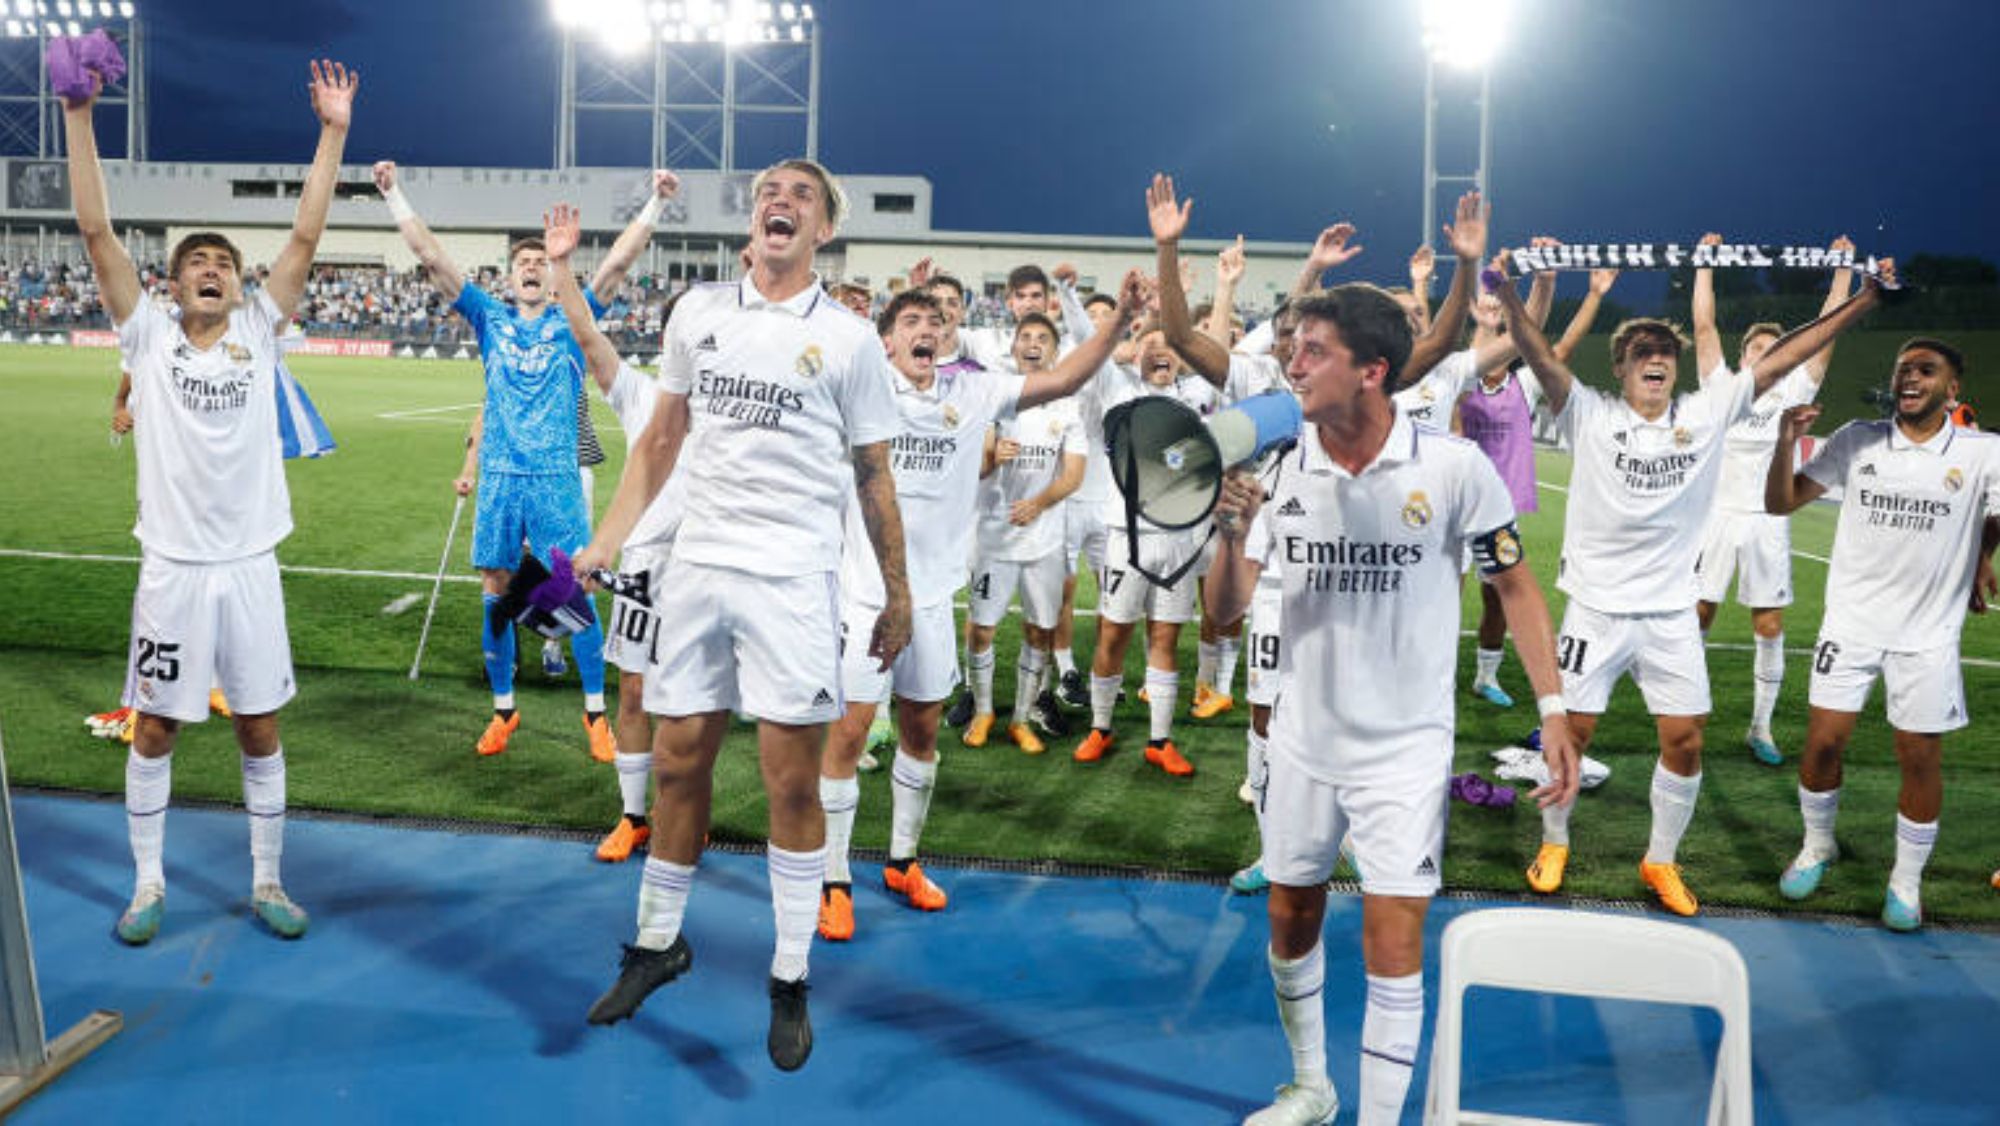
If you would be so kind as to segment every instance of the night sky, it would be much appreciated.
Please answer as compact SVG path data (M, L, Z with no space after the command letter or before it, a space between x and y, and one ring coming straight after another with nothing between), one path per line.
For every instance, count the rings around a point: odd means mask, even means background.
M821 157L837 171L926 175L935 185L934 225L942 229L1143 235L1143 186L1154 168L1171 171L1196 202L1193 235L1305 240L1337 217L1357 223L1372 276L1394 277L1418 236L1422 156L1422 58L1415 0L1006 0L996 3L824 0ZM1819 243L1846 232L1868 253L1970 253L2000 260L1994 189L2000 181L2000 2L1974 0L1515 0L1515 21L1495 67L1493 190L1498 242L1544 232L1575 241L1690 241L1711 227L1742 241ZM314 135L304 95L306 58L323 52L364 74L349 162L542 167L552 164L558 39L546 0L143 0L151 28L152 154L156 160L308 160ZM1470 105L1463 95L1447 95L1447 113Z

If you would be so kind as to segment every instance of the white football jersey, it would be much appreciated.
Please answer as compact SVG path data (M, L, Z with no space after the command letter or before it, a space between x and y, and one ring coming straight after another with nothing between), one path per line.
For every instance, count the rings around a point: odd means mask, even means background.
M832 300L816 282L786 301L768 302L746 276L736 282L703 284L682 297L666 330L667 345L661 355L661 389L689 397L690 431L677 464L685 469L687 506L675 549L679 559L774 577L838 570L844 511L854 488L848 449L892 440L900 430L890 366L874 326Z
M966 580L973 531L979 517L975 507L986 432L997 421L1013 417L1025 379L1010 372L990 371L939 374L928 390L918 391L899 373L893 373L900 427L891 441L891 466L904 533L906 566L914 609L949 601ZM850 487L840 574L842 599L866 607L882 607L886 595L858 496Z
M133 432L137 454L138 518L133 533L149 554L187 562L224 562L270 551L293 530L278 422L276 390L277 335L285 319L267 293L258 290L230 313L224 335L206 351L192 346L175 315L144 299L118 330L125 365L131 377L130 409L140 421Z
M1103 440L1104 418L1113 408L1146 395L1171 395L1206 418L1222 405L1221 393L1203 377L1191 373L1182 375L1173 385L1163 387L1150 384L1133 368L1112 361L1103 366L1077 396L1086 431L1095 430L1092 458L1104 464L1106 480L1110 481L1108 453ZM1107 529L1124 529L1127 523L1123 497L1113 485L1101 501L1101 515ZM1141 518L1137 525L1141 535L1186 535L1190 532L1167 532Z
M1470 387L1477 377L1476 351L1472 349L1464 349L1445 356L1416 382L1397 391L1392 396L1401 411L1407 414L1414 422L1440 430L1449 430L1453 406L1461 395Z
M1271 753L1287 755L1301 770L1332 785L1388 778L1437 776L1449 770L1460 613L1460 562L1469 540L1508 528L1515 517L1509 494L1490 462L1474 444L1417 424L1400 410L1382 451L1360 474L1351 474L1328 457L1311 427L1287 458L1246 539L1246 558L1277 562L1282 586L1280 696L1272 722ZM1518 541L1502 531L1500 554L1520 560Z
M1755 382L1748 372L1717 374L1696 391L1680 396L1654 421L1644 419L1624 401L1575 381L1557 425L1574 454L1557 587L1589 608L1611 614L1646 614L1685 610L1697 601L1695 570L1703 529L1713 502L1725 432L1749 410Z
M686 503L685 488L686 475L678 464L635 524L621 551L660 545L671 545L679 529ZM659 397L659 385L622 361L606 400L617 416L625 435L628 455L651 421Z
M1813 402L1821 386L1804 365L1793 369L1754 401L1748 413L1728 429L1724 444L1716 504L1717 509L1738 513L1765 514L1764 494L1769 465L1774 455L1779 416L1790 407Z
M1023 411L997 425L997 438L1017 441L1020 450L1013 459L998 466L979 486L978 554L981 559L1010 562L1031 562L1063 549L1065 528L1061 506L1051 508L1028 526L1015 526L1010 519L1013 504L1045 492L1061 474L1069 456L1086 456L1082 428L1075 399L1066 397Z
M1984 517L2000 514L2000 435L1961 429L1948 423L1927 442L1913 442L1890 420L1864 420L1847 423L1821 446L1802 472L1820 485L1844 487L1825 594L1823 636L1897 652L1925 650L1958 643L1968 606Z

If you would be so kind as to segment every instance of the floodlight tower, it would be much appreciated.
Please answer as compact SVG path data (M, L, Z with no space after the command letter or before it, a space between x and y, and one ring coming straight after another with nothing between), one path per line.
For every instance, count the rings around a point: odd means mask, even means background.
M1509 0L1422 0L1423 42L1426 51L1424 105L1424 169L1422 229L1420 233L1423 246L1432 246L1438 230L1437 188L1440 183L1470 185L1486 196L1490 184L1491 61L1500 45L1510 6ZM1443 68L1454 86L1462 87L1466 78L1477 77L1478 136L1476 164L1470 173L1440 173L1438 169L1438 71Z
M563 30L554 166L577 167L579 135L588 124L611 128L619 117L648 116L651 166L734 172L745 151L739 141L746 125L756 132L751 142L782 146L784 155L817 156L820 51L817 14L812 3L775 3L735 0L552 0L554 16ZM640 163L637 152L618 163Z
M62 156L62 102L49 88L45 57L48 39L58 36L78 36L95 27L103 27L126 57L128 72L123 80L106 88L97 101L99 108L124 115L125 152L107 154L142 161L147 156L144 35L139 14L132 0L0 0L0 156L52 159Z

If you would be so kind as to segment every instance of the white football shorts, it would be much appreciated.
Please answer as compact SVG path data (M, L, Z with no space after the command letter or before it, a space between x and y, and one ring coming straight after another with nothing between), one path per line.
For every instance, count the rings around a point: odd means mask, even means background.
M272 551L219 564L183 562L145 555L133 604L131 638L123 703L142 712L183 722L201 722L209 716L210 687L221 687L235 713L251 716L275 712L296 694L278 566Z
M1003 619L1016 591L1020 593L1024 621L1038 628L1053 629L1059 618L1065 582L1069 576L1067 561L1059 552L1051 552L1037 560L1025 562L981 559L975 564L969 589L969 609L971 620L982 627L994 627Z
M776 577L693 563L677 557L669 561L654 607L661 620L659 659L646 673L645 706L649 714L677 717L731 710L754 719L792 725L828 723L844 712L839 670L839 631L836 575L832 572Z
M1099 613L1104 619L1120 624L1132 624L1144 619L1159 622L1184 623L1196 618L1198 569L1190 567L1171 588L1157 586L1131 566L1127 535L1123 529L1112 529L1106 538L1106 562L1099 572ZM1187 533L1143 534L1139 536L1140 562L1156 575L1167 576L1180 567L1197 551L1197 541Z
M1268 754L1268 776L1262 797L1263 868L1271 882L1305 888L1325 883L1335 868L1343 835L1350 835L1364 894L1424 898L1439 891L1449 799L1446 771L1390 776L1368 782L1337 785L1312 777L1274 740ZM1449 760L1450 734L1438 735L1445 745L1439 753Z
M1696 569L1699 600L1714 604L1722 603L1728 592L1732 578L1736 581L1736 601L1741 605L1755 609L1780 608L1791 604L1793 596L1791 578L1791 545L1788 518L1766 514L1733 512L1719 509L1713 512L1705 529Z
M1712 710L1702 637L1694 607L1663 614L1615 615L1599 612L1572 600L1567 605L1557 643L1558 665L1562 675L1564 707L1572 713L1603 714L1616 681L1629 670L1653 716L1706 716Z
M645 588L629 595L613 594L612 617L605 644L605 658L626 674L644 675L650 666L659 660L661 619L657 611L657 603L664 588L666 568L671 556L672 543L668 542L628 548L621 553L620 573L639 579Z
M1966 727L1970 714L1964 696L1959 648L1957 642L1920 651L1891 651L1847 642L1821 635L1815 648L1809 695L1811 707L1856 714L1862 710L1878 674L1886 685L1886 717L1893 728L1914 733L1936 734Z
M911 639L887 672L880 670L878 659L867 653L880 608L844 602L841 611L841 675L846 697L852 701L879 701L890 689L898 697L917 703L934 703L948 698L958 683L957 639L952 604L948 601L913 609Z

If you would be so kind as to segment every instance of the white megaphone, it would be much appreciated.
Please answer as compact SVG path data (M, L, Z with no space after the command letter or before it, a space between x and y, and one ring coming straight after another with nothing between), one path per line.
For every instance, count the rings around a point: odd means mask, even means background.
M1157 527L1171 531L1193 527L1208 518L1220 494L1224 473L1233 467L1255 461L1272 448L1297 440L1303 423L1300 401L1288 391L1277 390L1254 396L1204 419L1197 411L1169 396L1144 396L1116 407L1105 417L1104 432L1114 480L1131 513Z

